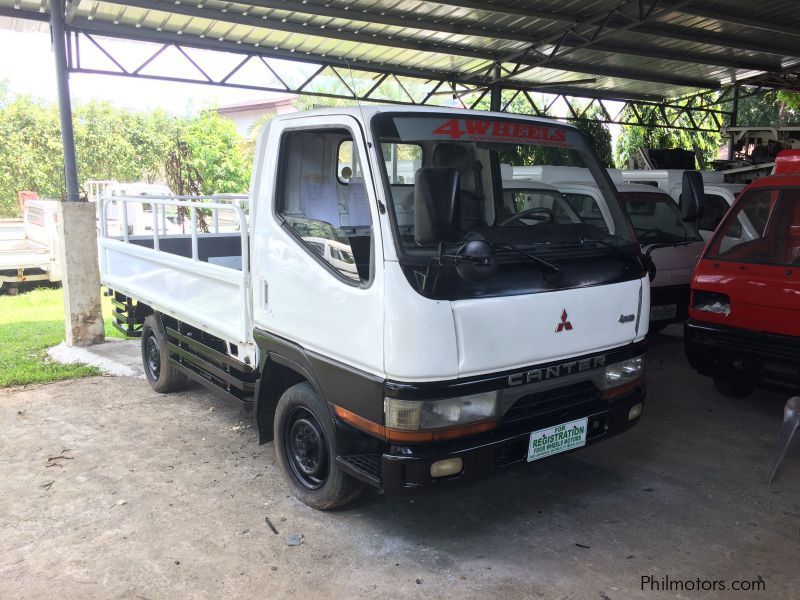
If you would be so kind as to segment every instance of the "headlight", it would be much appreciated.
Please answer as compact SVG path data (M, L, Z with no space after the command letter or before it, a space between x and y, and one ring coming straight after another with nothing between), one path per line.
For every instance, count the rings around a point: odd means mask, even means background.
M605 368L604 388L607 389L618 387L634 381L642 376L644 369L644 356L639 356L634 358L609 365Z
M416 401L391 398L384 398L384 421L387 428L411 431L435 429L454 426L486 420L496 417L498 392L494 391L485 393L439 400L424 400Z

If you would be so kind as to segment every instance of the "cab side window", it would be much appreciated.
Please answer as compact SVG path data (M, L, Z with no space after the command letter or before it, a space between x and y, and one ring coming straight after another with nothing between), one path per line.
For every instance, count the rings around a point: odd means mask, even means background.
M361 165L351 134L347 129L291 130L282 137L280 162L282 176L276 200L276 210L284 225L297 238L297 243L329 269L336 276L353 284L369 281L372 256L371 221L368 198Z
M717 227L729 209L729 206L725 199L718 195L714 194L705 194L703 212L698 222L698 229L702 231L713 232Z

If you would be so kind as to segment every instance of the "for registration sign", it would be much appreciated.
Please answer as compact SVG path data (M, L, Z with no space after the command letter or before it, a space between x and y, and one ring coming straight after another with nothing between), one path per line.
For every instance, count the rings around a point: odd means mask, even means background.
M529 462L586 445L588 418L583 418L530 433L528 454L527 458Z

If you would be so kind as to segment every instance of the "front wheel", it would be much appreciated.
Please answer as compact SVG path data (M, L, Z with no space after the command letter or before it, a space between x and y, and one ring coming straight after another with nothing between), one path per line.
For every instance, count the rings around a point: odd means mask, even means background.
M276 410L274 424L274 438L276 455L285 478L294 495L304 503L313 508L325 510L346 504L356 498L363 491L363 484L344 473L335 463L334 426L327 407L307 382L301 382L287 389L280 398Z
M714 385L718 392L727 397L732 398L743 398L749 396L754 390L754 388L747 386L720 379L714 379Z
M160 393L166 393L179 390L188 382L188 378L176 369L169 360L167 349L167 340L159 325L156 315L149 315L144 321L142 328L141 345L142 363L147 380L153 390Z

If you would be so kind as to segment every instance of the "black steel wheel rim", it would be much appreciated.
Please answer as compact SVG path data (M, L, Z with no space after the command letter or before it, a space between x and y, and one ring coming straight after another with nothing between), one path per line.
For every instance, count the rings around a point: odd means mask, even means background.
M323 486L327 478L329 470L329 455L324 431L315 416L307 409L298 407L291 412L284 424L284 452L292 472L296 479L305 487L312 490L316 490Z
M145 342L145 365L151 378L155 381L159 380L160 372L160 350L158 342L154 334L150 333Z

